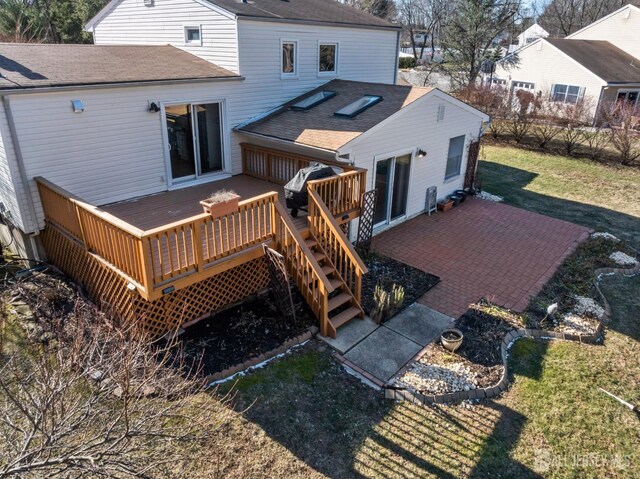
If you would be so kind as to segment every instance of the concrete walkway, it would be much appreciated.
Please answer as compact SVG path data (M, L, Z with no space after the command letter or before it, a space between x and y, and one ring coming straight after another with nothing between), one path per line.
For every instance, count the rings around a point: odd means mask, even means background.
M431 309L421 304L415 303L382 325L378 325L368 318L364 320L355 320L340 328L336 339L320 337L335 349L352 365L376 379L382 383L386 383L420 351L431 342L438 338L442 330L452 326L454 319Z

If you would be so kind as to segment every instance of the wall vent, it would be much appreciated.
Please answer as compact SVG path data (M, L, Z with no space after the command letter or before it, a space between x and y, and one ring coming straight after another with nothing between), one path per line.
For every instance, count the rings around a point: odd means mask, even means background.
M437 122L440 122L444 120L445 112L445 106L444 104L440 104L438 105L437 116Z
M155 0L144 0L144 5L148 7L150 7L154 6Z

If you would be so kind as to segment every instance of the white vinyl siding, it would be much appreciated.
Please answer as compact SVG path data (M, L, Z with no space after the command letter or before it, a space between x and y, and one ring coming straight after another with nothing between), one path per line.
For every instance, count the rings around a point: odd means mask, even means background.
M236 21L192 0L158 0L153 7L145 6L143 0L123 0L94 27L94 43L102 45L131 44L162 45L170 44L237 73L238 69L237 34ZM185 27L201 27L201 42L185 42Z
M594 103L594 110L602 89L607 84L598 77L544 40L540 39L519 51L519 64L515 67L509 68L499 62L495 73L495 77L511 79L511 88L515 87L514 82L523 83L532 83L536 86L532 93L541 92L543 96L550 97L552 93L552 89L554 84L573 85L579 85L583 88L582 94Z
M608 41L617 47L635 57L640 59L640 8L629 6L615 14L582 30L571 35L566 38L589 40L604 40Z
M373 175L375 158L391 157L399 153L403 154L408 151L422 149L427 153L422 159L415 156L412 161L407 210L407 218L424 212L427 187L436 186L438 191L438 198L441 199L462 188L464 183L464 173L445 182L445 177L450 138L465 136L467 140L464 145L460 166L460 172L466 171L468 143L478 135L483 121L481 117L466 110L445 94L438 92L433 92L402 110L382 125L377 126L375 131L356 139L338 152L342 154L350 154L356 166L368 169L367 178L367 190L374 188ZM441 122L435 122L439 105L446 105L447 114ZM424 121L425 118L433 118L433 121Z

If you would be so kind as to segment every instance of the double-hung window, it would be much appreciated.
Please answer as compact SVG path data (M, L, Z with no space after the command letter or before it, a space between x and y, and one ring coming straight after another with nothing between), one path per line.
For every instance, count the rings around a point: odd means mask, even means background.
M554 102L570 103L574 104L578 102L579 99L582 95L582 89L578 86L571 85L555 84L553 86L551 98Z
M338 64L338 43L326 43L322 42L319 43L318 58L318 74L322 76L329 76L337 74Z
M445 180L453 178L460 175L461 166L465 143L465 135L450 138L445 175Z
M298 45L296 41L283 40L281 43L281 76L284 78L290 78L297 77L298 72L297 55Z

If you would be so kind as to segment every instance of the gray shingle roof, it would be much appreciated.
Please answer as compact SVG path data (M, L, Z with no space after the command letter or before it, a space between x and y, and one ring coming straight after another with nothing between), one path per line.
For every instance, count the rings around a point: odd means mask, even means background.
M635 83L640 82L640 60L613 45L609 41L566 39L550 39L545 40L608 83Z
M261 18L275 20L286 20L366 26L394 28L400 27L373 15L350 6L339 3L334 0L250 0L246 1L238 0L207 0L211 3L239 16Z
M239 78L237 74L171 46L117 46L42 44L0 44L0 89L32 89L52 87L111 84L179 80L189 80Z
M431 92L432 88L337 80L334 80L286 103L269 115L250 123L239 126L236 130L280 139L307 146L335 151L347 143L416 100ZM335 116L335 112L359 99L366 94L382 96L383 100L359 114L354 118L346 118ZM338 93L334 97L306 111L297 111L289 109L291 105L322 90L329 90Z

